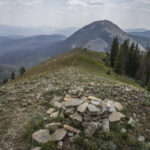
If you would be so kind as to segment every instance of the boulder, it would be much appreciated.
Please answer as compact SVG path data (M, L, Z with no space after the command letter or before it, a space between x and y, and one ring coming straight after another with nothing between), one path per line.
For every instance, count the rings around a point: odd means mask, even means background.
M65 108L66 107L78 106L84 102L84 100L80 99L75 98L77 99L73 98L75 99L71 99L65 102L64 106L65 104Z
M75 114L70 115L70 119L71 118L74 120L78 120L76 121L82 122L82 116L77 112L73 113Z
M79 134L80 132L81 131L68 125L64 125L64 128L69 131Z
M32 134L32 138L34 141L44 144L42 143L47 143L50 139L50 135L48 130L46 129L42 129Z
M57 129L50 137L51 140L54 141L59 141L63 140L67 133L67 130L63 128L61 129Z
M54 108L50 108L46 113L46 114L50 115L56 110Z
M85 112L88 106L88 103L86 102L77 107L77 111L83 113Z
M112 122L120 121L120 119L125 117L125 115L119 112L113 112L113 113L109 115L109 121Z

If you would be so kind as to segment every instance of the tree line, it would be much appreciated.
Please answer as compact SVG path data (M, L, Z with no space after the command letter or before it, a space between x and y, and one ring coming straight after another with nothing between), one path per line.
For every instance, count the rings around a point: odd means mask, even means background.
M25 68L21 66L19 70L20 77L21 76L26 72L26 69ZM12 71L10 79L13 80L15 80L16 76L14 71L13 73ZM6 80L6 77L3 81L3 84L7 83L9 81L8 77Z
M117 37L115 37L112 43L111 50L110 48L110 53L106 56L108 56L109 64L113 69L115 72L121 75L126 75L135 79L143 86L147 86L150 91L150 50L149 43L146 50L146 52L141 52L139 48L138 43L136 45L133 41L131 45L130 40L126 40L121 44L120 45ZM108 66L108 63L107 64Z

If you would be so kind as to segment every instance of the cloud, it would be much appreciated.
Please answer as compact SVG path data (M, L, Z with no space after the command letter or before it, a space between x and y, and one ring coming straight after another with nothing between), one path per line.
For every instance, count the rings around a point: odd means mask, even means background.
M107 0L68 0L68 4L71 6L82 6L80 7L85 6L85 7L88 6L95 6L102 5L105 3L103 2Z
M21 6L25 5L26 6L31 6L36 4L40 4L44 2L44 0L0 0L0 6Z

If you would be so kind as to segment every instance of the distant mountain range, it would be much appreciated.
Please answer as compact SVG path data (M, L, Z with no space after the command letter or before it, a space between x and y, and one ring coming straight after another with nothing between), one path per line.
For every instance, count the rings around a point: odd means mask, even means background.
M149 31L139 32L131 32L127 33L130 35L134 35L137 36L150 38L150 29Z
M148 29L142 28L138 28L136 29L124 29L124 31L128 33L131 32L141 32L150 31Z
M10 41L9 42L10 38L4 40L8 40L8 42L3 42L5 43L0 44L0 63L3 64L7 64L14 65L18 66L23 65L27 68L29 68L51 57L66 51L79 47L83 47L96 51L109 51L110 48L114 37L118 37L120 42L122 42L126 39L130 39L130 43L132 42L136 42L134 39L120 29L118 26L111 22L106 20L102 20L104 21L97 21L90 24L86 26L79 30L69 37L70 38L65 39L65 37L61 35L37 36L26 38L16 39L12 39L14 40ZM142 47L139 43L140 50L144 50L143 45Z
M45 26L35 27L20 27L14 26L4 25L0 25L0 36L7 36L11 37L15 36L13 37L26 36L26 37L29 36L42 35L57 34L62 34L66 36L70 36L72 34L79 29L75 27L62 28L52 27Z

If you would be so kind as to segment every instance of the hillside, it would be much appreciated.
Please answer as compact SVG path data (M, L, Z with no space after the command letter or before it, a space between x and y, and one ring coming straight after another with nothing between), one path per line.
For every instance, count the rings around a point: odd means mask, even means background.
M105 57L104 53L89 51L84 52L84 49L75 49L63 54L62 54L44 62L39 65L32 68L21 77L5 85L0 88L0 147L4 150L12 149L17 150L23 149L26 150L52 150L56 149L73 150L77 150L81 149L86 150L141 150L143 149L148 150L150 147L150 120L149 116L150 108L150 94L143 89L133 80L124 76L118 76L112 71L108 71L111 69L104 65L103 61Z
M118 26L111 22L106 20L101 20L103 21L97 21L85 26L66 39L59 40L55 43L51 43L51 38L46 36L49 40L42 40L46 38L42 37L41 36L41 40L33 41L34 39L27 38L27 43L26 40L22 39L16 43L13 42L13 45L11 42L6 45L2 46L0 46L0 51L4 52L8 52L0 56L0 63L3 64L20 65L24 65L29 68L49 58L70 50L70 49L82 47L83 48L85 47L94 51L100 51L104 52L109 51L113 40L116 35L118 38L120 43L124 41L125 39L129 39L131 44L131 42L135 42L136 44L136 41L120 29ZM143 52L145 49L139 43L139 47Z

